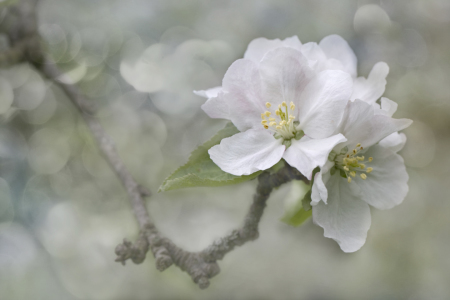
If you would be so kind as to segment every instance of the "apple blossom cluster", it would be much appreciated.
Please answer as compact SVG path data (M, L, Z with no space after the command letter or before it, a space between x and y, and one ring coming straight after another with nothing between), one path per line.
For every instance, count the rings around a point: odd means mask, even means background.
M398 106L395 102L383 97L389 68L386 63L380 62L375 65L367 78L357 76L357 60L355 54L344 39L337 35L326 36L320 43L302 44L296 36L282 40L255 39L249 45L242 59L237 60L230 66L223 79L222 86L195 93L208 99L201 108L211 117L230 120L240 132L223 140L208 151L211 159L224 171L237 176L248 175L261 170L267 170L283 159L312 182L311 191L311 201L313 221L324 229L324 235L335 240L344 252L354 252L364 245L371 221L369 205L379 209L389 209L402 202L408 191L408 177L403 160L397 153L405 145L406 136L399 132L411 124L412 120L391 118Z

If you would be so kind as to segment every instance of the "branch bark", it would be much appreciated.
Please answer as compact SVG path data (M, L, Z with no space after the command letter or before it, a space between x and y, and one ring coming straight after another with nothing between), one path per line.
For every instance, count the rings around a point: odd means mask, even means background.
M97 119L88 99L83 96L75 85L67 84L58 80L63 74L51 60L45 56L40 47L40 38L37 30L36 13L36 0L23 0L15 7L11 8L19 17L7 32L13 47L23 47L13 62L25 60L31 63L46 77L64 91L67 96L79 111L93 135L103 155L122 183L129 197L132 208L140 229L140 233L136 242L132 243L126 240L116 247L117 261L125 264L126 260L130 259L135 263L142 263L145 259L147 251L151 250L155 258L156 268L161 271L166 269L173 264L189 274L194 281L203 289L209 286L209 279L218 274L220 270L217 262L236 247L257 239L259 235L258 226L262 216L268 199L273 189L292 180L308 180L295 169L287 165L276 173L263 172L258 178L258 183L252 204L246 216L242 227L233 231L228 235L218 240L201 252L188 252L175 245L171 240L160 233L153 222L147 210L144 198L151 193L137 183L120 158L114 144ZM9 56L4 53L4 57Z

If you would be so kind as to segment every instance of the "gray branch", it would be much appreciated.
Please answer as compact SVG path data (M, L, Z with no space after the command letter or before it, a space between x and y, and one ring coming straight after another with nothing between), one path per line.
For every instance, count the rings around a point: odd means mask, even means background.
M153 253L157 269L163 271L173 264L189 274L194 281L202 289L209 286L209 279L218 274L220 270L217 262L236 247L257 239L259 235L258 226L262 216L268 199L273 189L292 180L302 180L307 181L297 170L287 165L274 174L267 172L262 173L258 178L258 183L252 204L245 218L243 226L239 229L233 231L228 235L216 241L204 250L199 252L188 252L175 245L171 240L160 233L153 222L147 210L144 197L150 196L150 192L136 182L120 158L113 142L107 134L95 116L95 112L90 103L80 92L76 86L58 81L62 73L52 61L44 55L40 47L41 40L37 31L36 12L36 0L22 0L15 6L10 8L16 21L9 21L7 29L1 28L9 37L12 47L9 51L15 51L14 55L8 52L0 53L0 65L2 65L1 57L8 57L4 61L15 63L22 61L27 61L32 64L47 78L62 89L67 96L79 111L93 135L103 155L122 183L129 197L131 206L138 223L140 230L138 239L133 243L126 240L116 247L117 261L123 264L129 259L138 264L143 262L149 249Z

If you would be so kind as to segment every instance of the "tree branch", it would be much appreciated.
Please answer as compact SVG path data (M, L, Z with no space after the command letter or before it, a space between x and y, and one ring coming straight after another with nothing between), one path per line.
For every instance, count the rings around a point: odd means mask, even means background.
M258 185L252 203L241 228L233 231L228 235L216 241L204 250L199 252L188 252L178 247L169 239L160 233L152 221L146 207L144 197L149 196L150 192L136 182L120 158L114 144L97 119L94 111L88 99L83 96L75 85L63 83L57 79L63 74L52 61L43 54L40 47L40 38L37 31L35 8L36 0L23 0L11 10L19 12L20 17L17 24L13 24L8 32L9 37L13 45L23 45L24 49L21 59L25 59L35 66L42 74L62 89L72 103L76 106L94 137L103 155L122 183L129 197L132 208L140 229L139 237L134 244L126 240L116 247L117 261L125 264L126 259L130 259L136 264L141 263L145 260L146 254L150 248L155 258L156 268L161 271L166 269L173 264L189 274L194 281L202 289L209 286L209 279L218 274L220 270L217 262L236 247L258 238L258 226L262 216L268 199L273 189L292 180L308 180L295 169L287 165L273 175L266 171L258 177ZM16 62L21 60L16 58Z

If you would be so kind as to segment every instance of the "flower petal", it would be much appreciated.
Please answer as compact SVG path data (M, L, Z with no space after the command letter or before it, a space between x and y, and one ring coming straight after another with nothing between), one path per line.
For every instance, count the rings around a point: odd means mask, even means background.
M342 62L334 58L328 58L326 54L318 44L313 42L309 42L302 46L301 51L305 56L308 59L310 67L317 72L320 72L326 70L340 70L346 72L347 71Z
M230 114L229 104L226 100L226 96L222 91L217 97L209 98L201 107L205 112L208 116L212 118L227 119L231 120L233 118Z
M301 50L302 54L308 59L310 67L315 70L320 72L321 71L325 70L325 66L326 64L327 58L325 54L318 44L313 42L310 42L303 45L302 44Z
M266 110L265 103L262 98L261 93L261 79L258 67L254 62L244 59L239 59L232 64L227 71L224 77L222 86L223 90L216 98L212 98L205 103L202 108L211 118L226 118L232 121L235 126L242 132L250 128L261 126L261 114Z
M351 97L352 101L356 99L362 100L368 103L375 103L383 94L385 90L386 82L386 78L389 72L389 66L383 62L379 62L375 64L367 79L363 77L359 77L355 79L353 93Z
M338 134L324 139L312 139L305 136L298 141L296 140L292 140L292 144L286 151L283 156L287 163L296 168L309 180L311 180L313 170L318 166L322 166L327 162L328 156L332 149L339 143L346 141L346 139L342 134Z
M347 183L347 180L337 174L332 176L326 185L328 189L328 204L320 202L312 208L313 212L313 219L314 223L320 226L324 229L324 236L335 240L344 252L354 252L361 248L365 242L371 222L370 209L367 203L359 199L359 191L356 185Z
M383 97L381 99L381 111L384 111L386 115L392 117L395 112L397 111L398 105L397 103L387 98Z
M327 56L329 58L333 58L339 60L343 65L346 71L354 78L356 78L357 70L357 60L356 56L353 51L348 44L343 38L338 35L331 35L322 39L319 45Z
M267 102L270 102L276 106L284 101L288 104L292 101L297 105L299 103L296 103L306 86L313 76L313 72L308 65L308 62L301 52L289 47L281 47L283 48L278 48L266 54L260 65L260 68L264 91L263 93Z
M205 90L195 90L193 91L194 93L195 94L202 97L210 99L209 98L217 97L220 91L222 91L222 87L220 86Z
M309 82L298 101L298 105L299 109L298 114L300 121L300 128L309 136L313 138L324 138L330 136L336 129L344 113L345 108L352 92L352 79L347 73L336 70L327 70L320 73Z
M325 183L329 177L331 175L327 172L323 172L322 170L316 174L314 179L314 183L311 189L311 203L309 203L313 206L317 205L321 200L325 203L327 203L328 195L328 191L326 187ZM324 178L324 177L328 177L328 178Z
M378 145L374 145L366 152L366 156L370 156L374 159L370 164L374 171L367 175L366 181L356 177L354 182L359 186L362 192L361 197L364 201L378 209L389 209L401 203L408 192L408 187L407 183L409 178L402 157L395 153Z
M293 36L284 40L277 39L271 40L264 38L259 38L255 39L250 42L244 55L244 58L251 60L256 63L259 63L263 58L265 54L271 50L281 47L291 47L295 49L300 50L301 46L301 42L299 40L297 36Z
M331 176L329 170L334 166L334 162L327 161L321 168L320 172L316 173L314 180L314 183L311 189L311 198L312 200L310 204L313 206L320 202L321 200L325 203L327 203L328 195L328 191L326 187L326 184Z
M405 144L407 139L405 134L401 133L395 132L385 138L379 142L379 145L396 153L401 150L402 150Z
M387 136L397 131L399 131L409 126L413 121L406 119L394 119L385 115L375 113L375 108L371 105L363 101L357 100L353 102L348 102L343 119L339 130L347 139L346 145L353 147L359 143L365 148L368 148Z
M238 176L251 174L260 170L265 170L273 166L282 158L285 148L280 139L275 139L268 130L251 129L244 132L238 133L228 138L222 139L221 143L211 148L208 152L212 160L225 172Z

